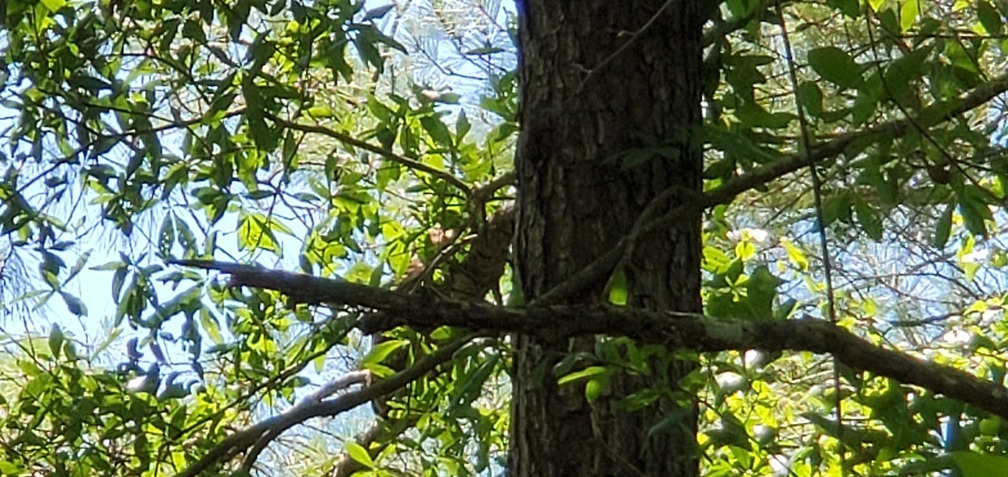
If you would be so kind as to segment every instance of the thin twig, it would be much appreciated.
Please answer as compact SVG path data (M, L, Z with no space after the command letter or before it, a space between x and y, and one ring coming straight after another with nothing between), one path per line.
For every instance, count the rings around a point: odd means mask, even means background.
M667 0L649 19L644 25L634 32L630 32L630 38L621 45L613 52L592 68L582 80L577 89L578 95L582 92L585 86L595 73L603 69L616 58L624 52L635 42L637 38L652 26L654 22L658 19L671 4L673 0Z
M824 278L826 290L828 320L833 326L837 326L837 319L835 293L833 281L833 270L823 210L823 200L822 181L814 163L808 166L811 175L814 209L817 225L817 231L822 257ZM798 88L799 83L793 53L786 22L780 0L774 0L783 40L785 57L799 124L801 141L799 150L804 152L812 149L814 145L809 132L809 124L801 100ZM846 452L844 436L844 422L842 406L842 391L839 359L834 355L832 359L832 370L833 386L836 396L835 411L837 419L837 435L838 451L841 475L846 475Z
M267 112L265 116L280 126L299 131L320 134L330 137L351 146L366 150L379 155L389 160L414 170L425 172L443 180L457 188L468 197L472 192L471 187L458 178L446 171L403 156L383 147L371 144L349 135L324 126L300 123L281 118Z

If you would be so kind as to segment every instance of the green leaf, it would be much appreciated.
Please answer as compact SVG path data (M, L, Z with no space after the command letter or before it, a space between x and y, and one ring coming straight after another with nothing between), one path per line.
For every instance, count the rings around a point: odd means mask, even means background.
M735 131L713 126L705 125L701 131L700 136L710 142L712 147L722 150L728 156L747 165L754 163L769 163L779 158L779 153L763 147L744 134Z
M1003 26L1003 20L999 11L987 0L980 0L976 2L977 16L980 23L989 35L996 35L1000 34Z
M56 12L63 8L66 4L66 0L41 0L41 4L48 10L51 12Z
M0 474L5 475L24 475L24 468L12 462L5 460L0 460Z
M782 239L781 244L784 248L791 262L798 266L803 272L809 269L809 263L807 258L802 250L793 244L791 240L786 240Z
M446 148L452 147L453 143L450 132L443 122L439 118L431 116L426 116L419 119L424 128L434 141L439 145Z
M396 7L394 3L387 4L375 7L369 9L362 19L362 21L366 22L371 21L382 18L390 11Z
M158 251L163 256L167 256L171 254L171 249L175 242L175 229L173 223L173 216L167 213L162 220L162 224L158 233Z
M996 455L983 454L967 451L952 452L952 457L962 473L962 477L1008 477L1008 457Z
M608 374L602 374L587 381L585 385L585 397L587 402L592 403L604 394L605 390L608 386Z
M48 343L50 351L54 356L59 356L64 340L63 332L58 324L54 324L50 332L48 339Z
M523 291L520 282L519 284L516 279L512 285L511 291L508 295L506 303L506 306L510 308L517 308L521 307L525 305L525 299Z
M625 274L621 271L615 274L611 279L609 285L609 303L618 306L626 306L629 295L627 279Z
M223 336L221 335L220 328L215 317L211 314L209 310L204 307L200 307L199 317L200 323L204 332L206 332L208 337L216 344L223 344L224 342Z
M900 8L900 29L901 33L905 33L910 30L917 20L920 14L920 3L925 0L904 0Z
M559 378L558 384L562 385L579 380L598 376L609 373L607 368L603 366L589 366L581 370L568 374Z
M883 235L883 223L881 218L873 207L859 197L855 200L854 207L854 211L856 219L858 223L870 238L874 240L881 240Z
M756 247L750 240L741 240L736 244L734 252L737 259L744 263L754 258L756 254Z
M503 52L507 50L497 47L490 45L481 47L467 50L463 53L468 56L471 55L475 56L486 55L494 54Z
M760 319L769 320L773 318L773 302L777 295L777 287L784 282L773 275L764 264L755 268L750 275L746 284L747 292L747 296L746 301L753 318Z
M993 221L993 216L987 202L987 192L976 186L971 184L967 184L962 189L959 195L959 211L962 216L964 225L972 234L986 237L988 233L987 226L987 221Z
M666 433L683 425L687 424L686 419L690 418L688 408L684 407L679 407L672 411L649 429L648 434L649 437Z
M344 446L345 450L352 460L370 469L374 469L375 467L374 463L366 449L352 440L346 440Z
M851 195L844 193L828 197L824 200L823 209L823 226L827 226L837 221L848 221L851 219L852 203Z
M732 259L728 255L718 248L711 246L704 246L703 251L703 265L706 270L717 273L724 273L732 263Z
M862 81L861 73L862 69L850 55L838 48L830 46L813 49L808 52L807 57L810 66L824 79L831 82L844 89L857 87Z
M755 103L746 102L745 104L735 110L736 116L742 123L742 127L747 129L757 127L761 128L776 129L786 128L794 116L788 113L770 113Z
M275 224L272 220L259 213L243 213L240 217L237 232L239 250L246 250L253 251L259 249L265 249L280 254L281 250L276 240L272 229Z
M882 86L881 81L877 75L872 75L870 80L859 87L857 93L852 110L852 124L855 126L862 126L876 114L881 96Z
M949 203L946 206L936 225L935 235L932 243L935 248L943 249L947 243L950 236L953 212L957 203Z
M928 65L927 60L932 51L931 47L920 47L909 52L903 56L891 62L885 69L885 83L890 93L898 100L912 89L914 82L921 78Z
M410 343L406 340L402 339L396 339L392 340L384 341L372 347L371 349L361 362L364 365L376 364L381 362L391 353L396 350L404 347Z
M820 87L815 82L802 82L798 89L799 100L806 113L814 117L818 117L822 115L823 111L823 100L824 96Z
M99 356L103 356L105 351L112 343L116 342L117 338L122 334L123 330L121 327L115 327L109 331L105 337L92 349L92 353L90 357L91 360L96 360Z
M184 37L195 41L201 44L206 44L207 40L205 32L202 25L199 22L192 19L189 19L185 21L182 31Z
M87 309L84 303L80 299L73 295L66 292L61 291L60 294L69 312L76 316L87 316Z
M860 16L860 6L858 0L827 0L826 4L838 10L848 17L853 18Z
M457 117L455 126L456 130L456 142L461 143L463 139L471 129L471 125L468 119L464 109L459 112Z
M454 401L456 405L468 405L479 397L482 390L483 385L495 369L499 361L499 355L495 355L485 360L473 371L468 373L461 385L457 387Z
M725 2L728 10L734 18L743 18L749 15L750 12L759 5L759 3L751 0L728 0Z

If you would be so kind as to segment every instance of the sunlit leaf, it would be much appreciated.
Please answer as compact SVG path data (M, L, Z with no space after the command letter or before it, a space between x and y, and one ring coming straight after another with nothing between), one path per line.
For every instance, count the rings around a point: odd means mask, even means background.
M574 372L561 377L558 380L558 384L562 385L583 379L595 377L605 374L609 372L604 366L590 366L578 371Z
M610 280L609 285L609 303L619 306L623 306L627 304L629 293L628 289L629 285L625 274L621 272L617 272Z
M344 448L347 453L353 460L370 469L374 469L374 463L367 451L359 444L351 440L347 440L344 444Z

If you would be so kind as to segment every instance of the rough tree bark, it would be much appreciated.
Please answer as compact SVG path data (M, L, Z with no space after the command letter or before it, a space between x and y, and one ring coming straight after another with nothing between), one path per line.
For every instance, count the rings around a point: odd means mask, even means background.
M527 303L534 300L609 250L626 234L651 198L672 185L700 191L701 156L699 147L688 143L689 130L700 123L701 2L689 0L577 1L519 0L519 68L522 87L519 141L516 160L519 186L515 262ZM549 342L526 336L515 337L512 425L509 477L648 475L694 477L697 473L695 405L665 400L637 412L619 411L616 402L636 389L653 384L675 383L693 368L692 363L678 362L664 373L647 378L614 378L607 395L589 405L578 386L557 387L553 366L573 349L592 350L593 340ZM638 244L623 270L630 286L629 304L647 308L700 313L700 220L695 215L666 233ZM597 283L566 302L589 303L602 299L605 283ZM666 432L648 436L648 428L671 414L685 416Z

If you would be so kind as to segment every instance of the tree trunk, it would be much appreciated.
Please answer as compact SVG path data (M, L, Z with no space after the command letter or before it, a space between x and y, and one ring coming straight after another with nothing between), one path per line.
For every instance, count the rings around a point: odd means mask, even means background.
M532 301L610 250L630 229L645 206L659 193L672 185L700 191L701 149L686 142L692 128L700 124L701 1L636 0L616 3L609 0L519 0L519 39L521 92L520 132L516 163L519 185L515 263L527 302ZM573 350L594 350L595 340L545 342L527 337L515 337L512 424L508 475L512 477L596 476L696 476L697 468L695 404L662 399L637 412L619 410L618 401L638 389L674 385L695 366L682 360L648 377L614 376L604 396L589 404L580 385L557 386L554 365ZM700 218L697 214L671 230L642 241L623 269L629 288L628 304L637 307L700 312ZM605 283L596 283L568 302L590 304L602 301ZM649 428L671 415L683 419L649 436Z

